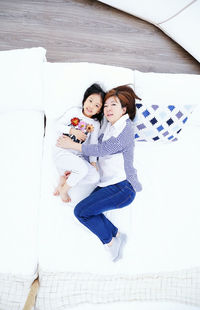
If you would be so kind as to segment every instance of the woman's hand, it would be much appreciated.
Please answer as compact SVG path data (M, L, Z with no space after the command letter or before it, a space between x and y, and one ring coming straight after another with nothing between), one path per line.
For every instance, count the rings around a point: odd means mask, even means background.
M85 141L87 136L86 135L85 133L84 133L80 130L73 128L70 129L70 134L75 135L78 140Z
M58 138L56 145L58 147L66 149L72 149L76 150L80 152L82 151L82 147L81 144L77 143L73 141L72 140L70 137L63 135L62 136Z

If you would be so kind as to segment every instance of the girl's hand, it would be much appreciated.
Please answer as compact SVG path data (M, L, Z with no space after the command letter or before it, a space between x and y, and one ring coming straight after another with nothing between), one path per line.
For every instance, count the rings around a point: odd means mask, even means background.
M73 142L71 138L64 135L60 137L59 137L57 141L56 146L67 149L72 149L73 147L74 142Z
M91 162L90 164L94 167L95 167L98 172L98 168L96 162Z
M87 136L86 135L85 133L84 133L80 130L73 128L70 129L70 134L75 135L78 140L85 141Z
M60 137L59 137L57 141L56 146L62 148L67 149L71 149L76 150L80 152L82 152L82 145L73 141L72 140L70 137L64 135Z

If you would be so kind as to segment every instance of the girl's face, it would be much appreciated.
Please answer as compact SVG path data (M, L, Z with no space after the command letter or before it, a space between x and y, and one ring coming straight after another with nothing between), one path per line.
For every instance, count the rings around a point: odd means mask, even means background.
M104 114L106 118L112 125L123 116L126 112L126 107L122 108L120 100L117 97L113 96L111 97L110 97L105 101L104 108Z
M102 105L102 100L100 95L98 94L91 94L85 101L83 107L83 114L86 116L91 118L93 116L99 113L101 109Z

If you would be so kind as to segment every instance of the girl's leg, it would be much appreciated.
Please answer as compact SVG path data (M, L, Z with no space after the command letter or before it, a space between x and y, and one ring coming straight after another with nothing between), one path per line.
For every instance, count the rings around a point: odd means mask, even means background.
M61 198L63 202L70 202L71 200L70 196L68 194L69 189L71 188L67 183L66 181L63 185L64 186L61 186L60 190L59 190Z
M56 196L60 195L60 191L61 187L65 184L66 180L67 179L65 175L61 176L60 177L59 183L54 192L55 197Z
M100 178L100 177L99 173L95 167L91 165L88 161L85 161L86 164L88 169L87 177L84 180L84 184L93 184L94 186L99 182Z
M64 156L62 155L56 162L57 168L60 174L61 175L65 177L65 182L63 177L61 180L62 184L59 189L60 194L61 198L64 202L69 202L70 198L68 194L69 189L74 186L79 182L86 176L88 172L88 168L87 165L84 160L76 155L72 154L67 154ZM64 174L65 172L66 171L70 171L70 174L67 179Z
M75 207L74 212L79 221L83 224L95 234L96 234L103 244L109 244L112 240L113 237L116 237L118 230L106 217L103 212L110 210L124 207L130 204L134 200L135 196L135 191L129 186L127 180L119 183L102 188L98 187L94 190L90 196L83 200Z

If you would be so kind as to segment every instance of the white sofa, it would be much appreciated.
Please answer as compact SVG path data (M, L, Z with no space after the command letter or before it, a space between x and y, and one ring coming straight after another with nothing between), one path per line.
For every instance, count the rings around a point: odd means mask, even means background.
M153 24L159 28L175 41L179 44L195 58L200 62L200 42L199 38L200 32L200 0L171 0L167 1L163 0L123 0L125 1L117 0L99 0L99 1L109 5L133 15L137 17L147 21Z
M39 275L40 279L40 286L35 306L36 310L79 309L83 310L96 309L137 309L197 309L200 305L200 257L199 240L200 236L199 183L200 167L199 163L200 147L200 76L195 75L177 74L144 73L124 68L86 63L50 63L45 60L45 50L41 48L28 49L0 52L0 81L2 88L0 95L0 138L1 144L0 163L1 167L0 182L1 187L0 206L0 242L1 246L0 265L0 310L14 310L23 308L32 281ZM157 105L159 113L156 117L164 124L161 114L167 116L166 107L174 105L178 112L183 112L188 121L182 124L183 129L175 143L168 140L153 141L151 127L146 123L148 130L143 134L149 142L136 141L135 156L135 163L143 188L130 207L114 212L108 212L107 216L128 234L128 243L122 260L115 264L110 262L97 239L78 223L73 214L73 207L81 199L89 194L93 188L83 184L71 191L72 203L67 205L52 194L58 178L52 157L52 150L55 144L55 125L60 115L73 105L79 105L84 91L92 82L99 82L106 90L121 84L132 83L136 92L142 99L143 107L148 108ZM142 121L140 109L135 127ZM44 116L46 116L46 127L44 131Z

